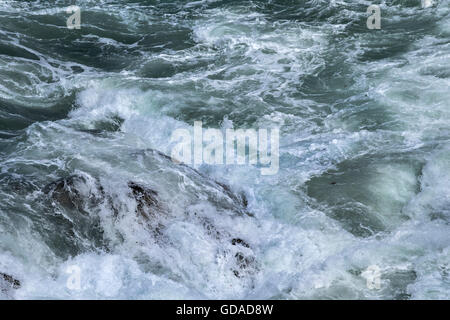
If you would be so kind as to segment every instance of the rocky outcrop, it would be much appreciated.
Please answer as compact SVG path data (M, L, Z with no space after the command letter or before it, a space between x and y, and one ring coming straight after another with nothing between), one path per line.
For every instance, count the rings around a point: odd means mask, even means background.
M234 208L237 208L240 214L251 216L254 216L248 210L248 202L247 198L243 192L241 192L236 194L231 191L230 187L222 183L215 181L214 181L217 186L223 191L225 195L229 197L235 205Z
M97 181L94 181L94 185L99 192L93 192L92 187L89 187L88 182L86 177L78 175L74 175L60 179L49 184L42 190L60 205L66 209L74 209L85 214L85 209L90 206L95 206L104 199L104 191Z
M57 203L64 208L70 210L75 210L86 215L89 208L94 208L101 203L106 203L113 211L117 213L119 209L115 205L111 195L107 195L98 180L92 179L79 175L74 175L60 179L51 183L45 187L43 191L48 195ZM148 220L152 217L156 216L158 212L162 212L163 210L158 199L158 193L149 188L134 182L128 182L129 195L135 199L137 204L136 209L136 213Z
M0 296L5 294L5 297L9 299L13 297L12 295L12 291L20 288L21 287L21 283L19 280L8 274L0 272Z
M200 218L201 224L213 238L226 241L231 243L232 247L231 251L234 259L236 268L232 270L235 276L239 278L243 277L249 274L253 274L257 272L258 268L256 257L250 244L246 241L240 238L234 237L228 232L223 230L219 231L217 227L208 219Z
M258 269L255 256L254 255L249 244L243 240L239 238L232 238L232 245L238 247L238 251L235 253L234 257L236 261L237 269L233 271L234 275L239 278L244 276L250 273L255 273ZM247 253L243 253L244 249Z
M164 163L165 167L169 168L172 167L174 171L182 173L191 179L197 181L199 185L197 191L203 190L204 194L192 194L193 199L194 197L202 198L206 197L208 201L218 209L232 212L236 215L242 215L253 216L248 207L248 200L244 192L234 192L228 185L212 179L199 171L185 164L177 162L167 155L157 150L151 149L146 149L135 152L136 156L155 159L158 162ZM204 191L208 189L210 192Z
M112 195L106 194L103 187L98 180L88 177L80 175L74 175L57 180L44 187L43 191L53 200L65 209L71 210L75 210L81 213L87 214L87 209L96 207L101 203L106 201L112 210L116 212L119 210L112 200ZM148 220L164 212L162 202L158 197L158 192L142 184L130 181L127 184L129 191L129 195L137 202L136 213ZM253 216L248 211L248 201L244 193L234 194L228 186L215 181L211 181L217 192L222 194L227 201L223 201L219 203L218 197L212 195L208 197L208 200L219 207L235 212L235 214Z
M155 218L158 213L162 213L163 211L158 199L158 193L151 189L138 184L134 182L129 182L127 184L131 191L131 195L133 196L137 203L137 207L136 212L147 220L152 219L150 218Z
M191 188L186 194L181 192L183 200L173 199L167 196L167 187L176 198L176 185L172 187L165 186L163 190L158 191L144 184L133 181L128 181L117 190L113 190L108 186L102 184L102 180L85 175L74 175L54 181L46 186L43 190L53 204L68 212L75 222L80 217L95 216L102 208L106 208L112 212L114 217L119 217L130 210L130 203L123 195L123 187L127 188L126 195L135 201L134 208L138 223L144 225L156 242L162 245L171 245L166 240L165 230L170 223L171 219L181 219L202 226L208 236L214 241L219 241L226 249L226 254L232 261L232 271L236 277L240 278L258 271L256 257L250 244L235 233L225 227L219 227L214 223L215 219L214 215L227 215L232 218L236 216L252 216L248 209L248 201L244 193L234 193L229 186L210 179L196 170L180 165L183 174L189 177L189 186L195 183L195 188ZM161 159L165 164L170 158L162 154ZM211 206L212 210L204 210L204 202ZM172 210L172 201L178 205L176 210ZM185 205L183 214L183 207L179 208L181 204ZM164 196L160 195L160 191Z

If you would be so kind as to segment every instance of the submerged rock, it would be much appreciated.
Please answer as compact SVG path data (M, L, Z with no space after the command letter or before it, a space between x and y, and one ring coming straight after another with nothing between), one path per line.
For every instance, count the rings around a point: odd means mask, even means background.
M74 175L60 179L49 184L43 189L44 193L50 195L52 199L62 206L67 209L75 209L84 213L84 210L87 204L97 205L101 201L104 195L103 188L94 180L94 184L99 193L92 192L92 187L89 187L88 182L86 177L78 175Z
M248 209L248 200L244 192L235 192L231 190L230 186L215 180L195 169L185 164L175 161L169 156L157 150L151 149L145 149L134 152L133 155L136 159L138 157L141 159L149 159L149 166L154 165L154 162L161 163L164 165L164 169L173 169L172 173L168 173L169 178L173 173L180 174L182 178L187 177L191 180L196 182L195 192L190 194L192 202L199 199L205 199L220 211L228 211L233 213L233 215L244 216L254 216ZM181 191L186 193L186 188ZM180 176L175 177L180 179Z
M235 253L234 257L236 261L236 264L239 270L233 270L234 275L239 278L247 274L251 273L255 273L258 269L255 256L254 255L249 244L243 240L239 238L233 238L232 241L232 245L242 249ZM245 250L247 253L241 252Z
M248 210L248 202L247 198L243 192L238 193L236 194L231 191L230 187L222 183L215 181L214 181L223 191L234 203L238 209L240 214L248 215L249 216L254 216Z
M19 289L21 286L21 282L10 275L0 272L0 283L3 285L0 285L0 288L3 290L1 291L6 291L9 289Z
M102 203L106 203L116 215L119 210L113 200L111 195L107 195L98 180L79 175L73 175L66 178L63 178L51 183L45 187L43 191L50 196L53 200L66 209L79 211L81 213L86 213L87 208L94 208ZM137 202L136 213L138 213L147 220L156 216L157 212L162 210L158 197L158 193L151 189L131 181L126 184L130 190L129 195Z
M233 240L232 238L232 245L240 245L244 247L248 248L250 247L248 243L243 240L238 238L234 238Z
M214 180L191 168L184 165L176 165L176 170L170 171L165 178L154 181L178 181L172 185L161 186L160 190L135 181L127 181L125 185L120 185L115 189L105 185L103 180L84 175L74 175L54 181L46 186L43 190L54 203L70 215L75 225L81 217L105 217L104 212L110 212L112 219L106 224L113 225L134 209L139 224L143 225L155 242L163 248L172 246L170 235L165 233L172 221L183 221L202 227L206 235L213 241L219 243L218 254L228 258L229 269L236 277L241 278L258 271L256 257L250 244L242 239L239 235L227 226L219 226L216 219L223 215L230 219L252 215L248 210L248 201L244 193L234 193L229 186ZM157 152L150 151L155 158L168 167L172 166L171 158ZM126 236L122 231L123 226L117 225L117 235L120 241ZM180 187L180 182L186 177L187 183ZM89 221L84 225L88 228L93 228ZM180 175L174 177L169 175L175 173ZM99 227L104 228L100 222Z
M158 212L162 213L162 208L157 197L158 197L158 193L151 189L140 185L134 182L128 182L127 186L131 189L131 193L137 203L137 212L146 219L155 218Z

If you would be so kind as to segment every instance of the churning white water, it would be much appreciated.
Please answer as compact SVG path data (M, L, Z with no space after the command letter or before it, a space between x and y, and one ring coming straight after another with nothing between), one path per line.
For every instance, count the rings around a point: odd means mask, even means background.
M66 29L66 1L32 2L0 1L0 236L0 272L21 281L17 289L0 276L1 299L209 299L220 298L257 299L450 299L450 25L448 1L421 2L408 0L382 1L382 29L367 30L367 1L166 1L84 1L77 1L82 10L81 30ZM262 176L258 166L220 165L184 166L169 160L174 129L192 129L194 121L202 121L206 128L280 128L280 169L276 175ZM73 177L70 187L82 201L81 207L67 209L47 191L53 182ZM141 191L133 183L157 192L157 212L142 215ZM368 286L367 271L376 270L380 286Z

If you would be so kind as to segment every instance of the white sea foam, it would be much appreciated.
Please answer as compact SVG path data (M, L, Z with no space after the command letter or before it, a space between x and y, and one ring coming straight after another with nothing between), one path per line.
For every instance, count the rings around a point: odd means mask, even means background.
M37 189L15 199L6 189L0 191L0 270L21 280L22 287L9 294L14 298L173 299L211 298L406 298L448 298L449 197L448 90L448 46L438 37L429 35L411 42L411 50L399 53L399 58L367 62L363 58L372 35L356 33L357 45L342 54L351 62L340 70L352 79L347 87L339 88L341 79L322 85L313 81L334 64L327 55L337 55L333 38L348 27L340 22L321 26L297 22L275 22L263 13L250 13L247 8L206 9L191 26L195 44L183 50L150 53L136 63L157 58L174 67L174 75L159 79L145 77L139 68L118 73L104 72L78 64L54 60L30 62L18 67L18 60L2 57L7 63L2 70L28 70L29 85L21 88L19 82L0 82L2 98L14 100L27 91L30 99L54 95L59 97L78 88L74 108L64 120L35 123L28 127L18 143L7 145L9 155L1 153L1 174L33 180L39 186L71 173L89 177L81 190L87 195L101 195L94 176L121 210L117 216L104 202L85 219L98 218L110 252L104 252L93 245L95 238L67 225L81 218L41 203L46 196ZM210 182L144 149L152 148L170 155L170 135L178 128L191 129L197 115L224 128L249 125L257 127L282 126L280 172L277 176L260 177L258 167L220 166L197 166L200 172L230 185L233 193L244 191L248 200L248 209L255 217L234 216L233 212L214 205L209 196L223 197ZM317 203L305 184L314 180L328 193L338 192L319 179L329 171L336 170L335 180L351 171L340 168L343 163L356 170L346 186L354 193L344 193L349 204L368 208L367 213L380 221L382 229L377 235L362 237L332 215L333 204ZM127 181L136 181L157 190L172 216L166 220L163 240L157 242L135 213L137 202L129 195ZM212 237L200 223L206 219L222 232L235 234L249 243L258 263L255 272L240 278L233 275L235 247L226 239ZM362 274L372 266L377 266L381 274L381 290L370 290ZM115 117L121 118L120 131L98 134L88 131L98 129L98 123L115 121ZM67 288L70 266L80 268L80 290ZM135 29L147 15L116 12ZM306 91L311 87L323 88L323 100L313 94L297 95L299 84ZM61 254L55 242L67 239L74 254ZM387 22L402 22L402 7L397 5ZM100 45L124 46L115 40L99 36ZM82 66L85 71L73 76L68 69L73 65ZM37 79L37 75L54 76L53 85ZM335 100L326 100L327 91L337 87ZM436 7L441 16L449 10L440 2ZM354 17L355 12L341 11L344 18ZM102 3L85 1L101 11ZM445 34L445 19L436 29ZM182 69L199 61L199 67ZM61 238L52 238L52 233L61 234ZM348 98L346 91L358 93ZM377 127L378 116L383 126Z

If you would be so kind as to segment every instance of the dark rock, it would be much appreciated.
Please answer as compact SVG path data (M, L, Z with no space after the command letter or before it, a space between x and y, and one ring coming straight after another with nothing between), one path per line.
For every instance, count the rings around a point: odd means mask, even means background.
M248 209L248 200L244 192L233 192L229 186L221 182L214 180L197 170L185 164L177 162L169 156L157 150L151 149L145 149L134 152L134 156L142 156L148 159L156 160L164 163L168 166L176 167L176 171L180 171L186 174L190 178L198 183L199 189L202 196L198 198L204 199L205 195L209 202L214 205L217 209L232 212L236 215L241 215L254 216ZM195 193L193 199L198 196Z
M82 67L75 65L73 66L71 66L72 71L77 74L77 73L81 73L85 71L84 70Z
M233 274L238 278L242 278L248 275L255 274L258 270L257 261L254 254L253 250L249 243L240 238L232 237L228 231L224 230L219 231L217 227L208 218L203 216L199 216L194 211L193 215L205 229L208 235L217 240L225 242L230 242L235 248L231 249L231 253L234 257L237 269L232 269Z
M245 254L241 252L237 252L234 257L235 257L236 263L239 269L240 270L233 270L234 275L239 278L243 277L245 274L252 273L256 271L256 260L254 256L249 255L245 255Z
M137 212L146 219L150 219L151 217L155 217L158 211L161 211L161 207L157 198L158 194L156 191L140 185L134 182L128 182L128 186L131 190L131 194L135 199L137 203Z
M208 218L204 217L200 218L200 219L203 226L207 232L207 234L215 238L216 239L220 239L224 237L224 236L223 232L218 231L214 224Z
M51 183L44 188L44 193L49 194L52 198L54 200L64 207L72 209L80 207L81 201L78 194L77 190L73 188L73 183L74 179L82 179L76 176L72 176L70 177L61 179Z
M233 270L234 275L239 278L243 277L245 274L249 274L257 272L256 258L253 256L253 252L249 244L245 241L239 238L232 238L231 242L233 246L237 246L243 248L250 249L248 250L244 249L235 253L234 257L239 270ZM242 251L248 252L246 254L242 252Z
M119 210L114 204L110 195L106 195L103 188L97 180L94 180L94 186L92 191L88 184L87 178L79 175L74 175L66 178L60 179L46 186L43 191L50 196L53 200L66 209L79 211L81 213L85 213L86 208L98 206L102 202L106 201L117 216ZM130 196L136 200L137 204L137 212L147 220L154 216L163 209L158 200L158 193L151 189L143 186L134 182L128 182L128 186L130 190Z
M18 280L7 274L3 273L0 272L0 280L7 283L8 286L13 289L17 289L21 287L21 282Z
M80 217L87 217L89 212L96 212L100 206L108 206L112 211L114 216L119 216L124 209L123 203L117 201L116 197L100 184L99 180L88 176L74 175L53 182L46 186L43 190L52 200L71 213ZM193 219L204 228L209 236L229 247L227 254L233 261L234 267L230 270L239 278L254 274L258 270L255 255L249 243L245 241L231 231L218 227L210 216L194 209L188 205L185 210L186 218ZM157 243L168 245L164 240L164 229L171 216L170 206L164 203L158 192L147 186L133 181L127 182L128 196L136 201L136 215L144 219L139 220L154 238ZM192 203L196 203L199 199L206 199L218 209L218 214L225 213L233 216L252 215L247 211L248 201L244 193L234 194L229 186L215 181L192 169L186 168L190 173L195 172L203 178L197 177L200 186L205 186L203 195L193 194ZM87 227L92 228L92 224L86 223ZM80 216L79 212L87 216Z
M244 214L250 216L254 216L247 209L248 205L248 201L244 193L242 192L236 194L232 192L232 191L228 185L215 181L215 182L221 189L234 203L239 210L239 213Z
M80 131L92 134L92 135L101 136L107 136L108 133L112 132L116 132L120 131L120 129L124 121L125 120L117 116L113 116L109 118L99 121L95 121L94 124L94 128L96 129L92 129L80 128Z
M233 240L232 238L232 245L240 245L247 248L250 248L249 244L247 243L243 240L238 238L234 238Z
M94 205L98 205L103 200L104 196L103 188L96 182L96 189L100 192L97 194L90 192L84 195L81 189L83 186L87 186L87 178L78 175L75 175L63 178L51 183L45 187L43 192L51 196L51 198L62 206L67 209L75 209L83 213L87 204Z

